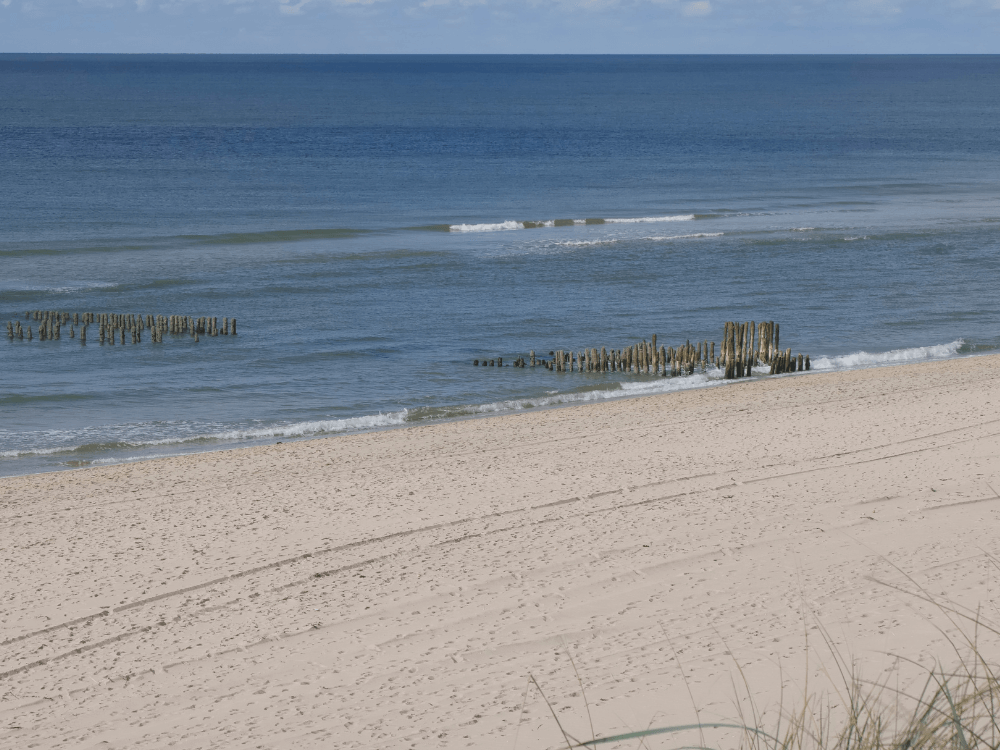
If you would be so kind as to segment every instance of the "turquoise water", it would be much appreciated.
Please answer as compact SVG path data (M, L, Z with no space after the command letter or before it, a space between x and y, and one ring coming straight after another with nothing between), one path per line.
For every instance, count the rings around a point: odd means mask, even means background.
M865 366L991 351L1000 343L997 283L1000 273L1000 57L368 57L0 56L0 322L23 318L26 310L237 317L238 337L167 337L163 344L101 346L92 325L86 347L64 333L59 341L0 340L0 474L16 474L644 393L720 384L713 372L678 379L471 367L472 359L631 344L655 334L668 347L688 340L720 340L724 320L778 320L784 345L811 355L819 370Z

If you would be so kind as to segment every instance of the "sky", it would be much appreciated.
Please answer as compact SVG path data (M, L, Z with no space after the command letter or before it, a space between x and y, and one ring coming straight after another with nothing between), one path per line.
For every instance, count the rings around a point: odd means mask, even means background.
M655 54L800 53L1000 53L1000 0L0 0L0 52L325 53L632 53Z

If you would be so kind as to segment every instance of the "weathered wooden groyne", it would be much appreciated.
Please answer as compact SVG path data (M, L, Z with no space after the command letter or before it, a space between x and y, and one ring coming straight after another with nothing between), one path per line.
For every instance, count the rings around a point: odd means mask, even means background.
M688 375L713 369L721 370L724 379L748 378L755 368L768 367L771 375L811 369L810 355L793 354L791 348L780 350L780 325L772 322L725 322L721 344L706 340L692 343L689 339L675 347L657 346L657 335L653 334L650 339L617 349L604 346L573 351L565 350L550 350L547 358L536 356L534 349L525 356L516 356L510 366L522 368L541 366L553 372L616 372L665 377ZM475 366L504 366L502 357L472 361Z
M78 339L81 345L87 345L88 327L96 328L95 338L102 345L126 344L126 338L133 345L142 343L147 331L150 343L161 343L172 337L187 336L198 342L202 337L237 336L237 318L223 317L221 326L218 317L198 317L182 315L158 315L150 314L73 312L42 310L25 311L24 319L29 323L24 327L20 320L7 321L6 327L8 340L33 341L36 336L33 324L40 342L59 340L64 335Z

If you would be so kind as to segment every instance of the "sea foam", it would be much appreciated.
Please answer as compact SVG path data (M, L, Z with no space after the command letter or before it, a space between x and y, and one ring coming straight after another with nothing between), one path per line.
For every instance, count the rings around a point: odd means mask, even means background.
M945 344L911 348L872 353L864 351L830 357L819 357L812 360L811 365L812 370L830 370L853 369L945 358L955 356L965 341L961 339Z

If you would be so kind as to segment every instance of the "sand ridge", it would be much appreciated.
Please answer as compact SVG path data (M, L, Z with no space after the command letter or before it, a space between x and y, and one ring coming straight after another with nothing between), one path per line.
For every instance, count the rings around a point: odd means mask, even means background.
M547 708L533 692L522 712L527 675L534 674L568 727L583 737L589 726L569 652L579 668L599 733L693 720L683 669L702 720L734 717L734 657L743 666L763 705L823 674L817 657L807 673L803 653L823 651L818 622L875 677L900 653L913 659L948 654L935 609L884 584L910 585L900 570L933 593L970 606L993 606L997 588L987 552L1000 556L994 530L1000 503L1000 393L994 356L888 368L768 379L703 390L51 474L0 479L4 583L0 618L0 747L381 747L550 747L562 741Z

